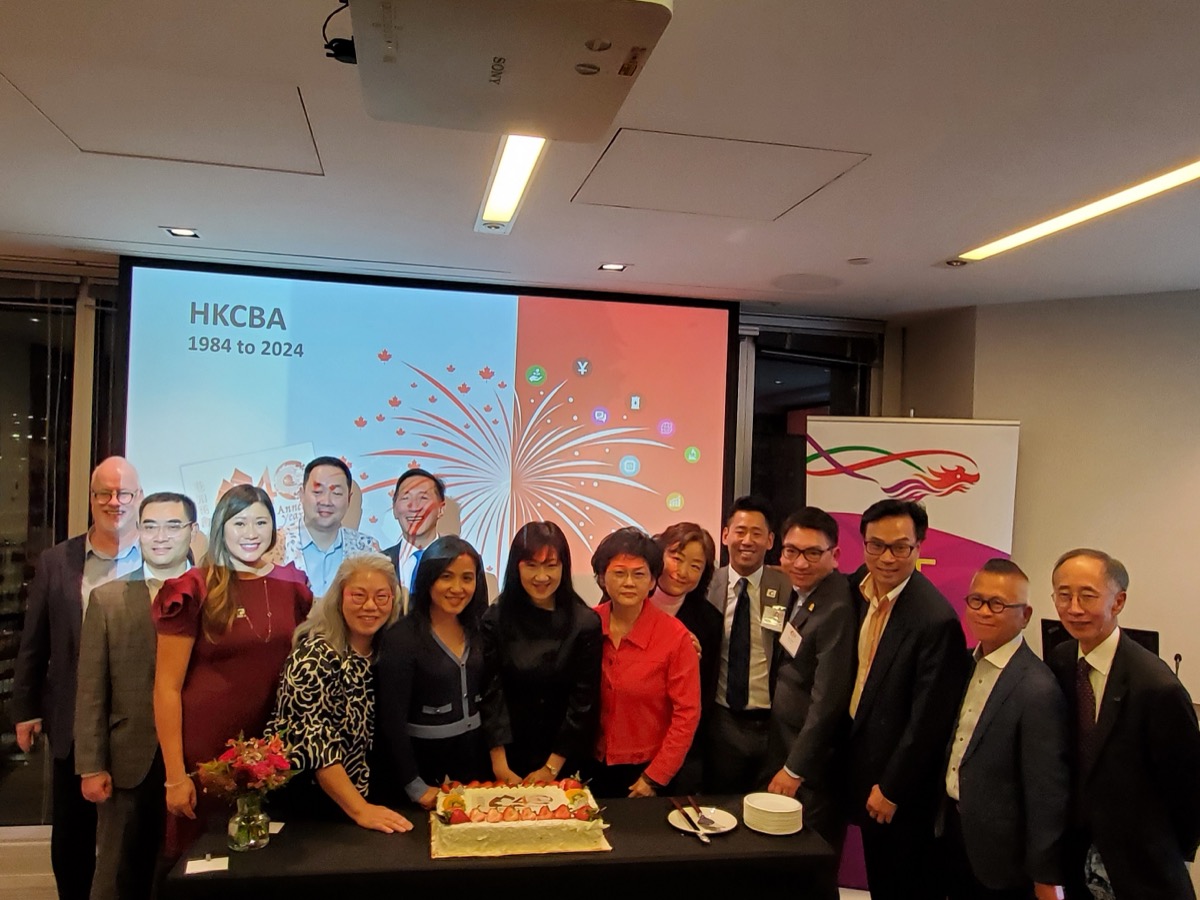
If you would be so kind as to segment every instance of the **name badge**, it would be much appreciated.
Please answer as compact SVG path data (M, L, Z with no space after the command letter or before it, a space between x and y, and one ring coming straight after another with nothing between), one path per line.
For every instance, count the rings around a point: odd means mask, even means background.
M791 657L795 657L800 647L802 640L801 634L796 630L792 624L788 623L783 630L780 639L780 643L783 648Z
M786 613L786 607L782 606L774 605L772 606L765 606L762 611L761 626L771 631L778 633L783 631L785 623Z

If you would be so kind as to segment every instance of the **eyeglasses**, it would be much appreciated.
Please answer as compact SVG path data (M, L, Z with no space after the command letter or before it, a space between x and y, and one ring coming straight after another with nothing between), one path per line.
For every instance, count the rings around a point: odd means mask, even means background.
M797 557L802 556L810 563L816 563L820 562L824 555L832 550L832 547L823 548L815 547L801 548L789 545L784 545L781 551L781 560L788 562L795 561Z
M174 520L162 523L151 521L145 521L139 524L139 530L148 534L153 535L162 533L171 536L177 536L186 529L190 527L193 523L189 521L185 522Z
M1023 603L1005 603L1002 598L994 597L986 597L976 594L970 594L965 598L965 602L968 607L973 610L979 610L986 604L991 612L997 614L1002 614L1005 610L1027 606L1029 604Z
M1092 590L1086 589L1074 592L1064 588L1053 593L1052 598L1057 609L1064 610L1070 607L1072 600L1077 601L1080 607L1086 609L1093 609L1099 606L1103 598L1102 595Z
M115 496L120 504L124 505L132 502L137 495L138 491L124 490L97 490L90 493L93 498L101 503L109 503Z
M890 551L895 559L907 559L919 545L905 542L900 542L889 544L876 540L868 540L863 543L866 554L873 557L880 556L886 551Z
M350 591L344 597L345 601L355 607L362 607L370 600L374 601L375 606L382 609L390 607L395 600L392 594L383 592L372 595L362 591Z
M634 570L620 569L609 569L606 573L606 578L610 578L619 584L631 579L635 583L647 582L651 580L651 574L648 570L639 568Z

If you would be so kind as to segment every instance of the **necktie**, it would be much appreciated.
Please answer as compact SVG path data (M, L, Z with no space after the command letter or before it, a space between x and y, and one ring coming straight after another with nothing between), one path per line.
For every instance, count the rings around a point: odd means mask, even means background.
M1092 667L1083 657L1077 661L1076 684L1078 731L1077 735L1079 756L1081 762L1090 758L1096 723L1096 699L1089 675Z
M747 579L740 578L737 585L737 596L729 641L726 702L729 708L736 711L744 710L748 704L749 694L750 642L750 602Z
M414 591L417 571L425 548L420 548L413 553L411 557L413 564L413 568L408 587L410 596Z

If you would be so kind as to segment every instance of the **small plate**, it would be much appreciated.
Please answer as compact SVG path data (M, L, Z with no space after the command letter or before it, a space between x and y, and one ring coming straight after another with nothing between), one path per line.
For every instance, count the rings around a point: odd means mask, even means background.
M701 807L704 813L714 821L713 825L700 827L699 831L706 834L721 834L732 830L738 826L738 820L734 815L724 810L713 807ZM668 816L668 822L674 827L682 831L693 832L697 831L688 824L679 810L672 810ZM689 808L688 813L694 821L698 820L694 809Z

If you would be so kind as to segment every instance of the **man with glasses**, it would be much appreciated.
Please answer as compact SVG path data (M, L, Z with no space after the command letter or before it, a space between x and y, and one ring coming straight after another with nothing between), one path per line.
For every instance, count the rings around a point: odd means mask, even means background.
M103 584L92 592L83 625L79 660L75 726L75 764L84 798L97 805L98 824L97 859L90 900L147 900L151 896L158 848L163 838L165 804L164 771L154 725L153 704L156 637L150 606L165 580L182 575L190 566L188 555L191 540L196 531L196 506L190 498L176 493L162 492L148 495L140 505L138 531L143 567L124 578Z
M53 758L51 860L60 899L88 898L95 864L96 815L94 806L82 798L74 758L74 721L77 665L82 621L92 591L100 585L133 572L142 565L137 539L136 510L142 495L138 474L127 459L109 456L95 468L90 480L91 529L54 546L42 554L29 590L25 621L15 667L12 705L18 747L30 753L36 736L45 730Z
M287 528L284 533L284 562L294 563L297 569L306 573L314 596L320 598L326 593L343 559L358 555L381 552L377 540L362 532L343 525L351 501L352 477L349 468L341 459L323 455L312 460L305 467L301 495L302 521L296 528Z
M1061 857L1070 786L1066 707L1053 675L1028 647L1021 634L1033 614L1028 602L1028 577L1013 561L992 558L974 575L966 601L968 627L979 643L972 655L972 670L958 712L944 774L946 797L940 824L939 863L949 900L1053 900L1061 897L1062 870Z
M1067 698L1075 756L1075 780L1067 844L1067 898L1114 897L1195 898L1187 867L1200 843L1200 731L1189 694L1163 661L1120 632L1118 617L1124 608L1130 575L1120 561L1100 550L1082 548L1063 553L1052 570L1053 600L1061 622L1072 638L1051 650L1049 661Z
M866 563L849 580L859 590L857 671L848 709L852 720L848 759L848 798L850 819L861 827L868 880L873 899L920 900L938 898L938 881L933 864L933 829L942 794L942 762L966 676L968 658L962 629L950 604L916 567L929 522L925 509L916 502L886 499L869 506L860 521Z

